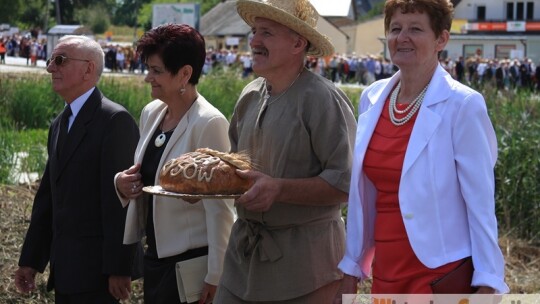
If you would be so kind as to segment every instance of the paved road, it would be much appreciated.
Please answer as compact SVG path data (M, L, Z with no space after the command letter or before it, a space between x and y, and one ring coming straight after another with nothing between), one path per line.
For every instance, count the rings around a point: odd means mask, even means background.
M46 73L45 68L45 60L38 60L36 66L26 65L26 58L22 58L16 57L6 56L6 64L0 64L0 73L9 72L27 72L42 73Z
M44 60L38 60L36 66L26 65L26 58L6 56L6 64L0 64L0 73L4 73L11 72L11 73L18 72L41 73L45 74L47 73L45 69L46 67ZM103 71L110 75L121 76L132 76L135 74L127 73L111 73L109 69L106 69Z

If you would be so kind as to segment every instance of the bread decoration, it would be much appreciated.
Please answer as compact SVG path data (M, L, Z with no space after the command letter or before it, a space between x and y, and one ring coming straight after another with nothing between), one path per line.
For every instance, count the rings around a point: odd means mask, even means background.
M164 190L178 193L198 195L221 195L242 194L252 186L253 182L247 179L243 179L236 174L236 169L246 170L252 168L251 162L249 156L243 153L226 153L206 148L200 148L193 152L186 153L176 158L169 160L163 167L160 173L159 179L160 185Z

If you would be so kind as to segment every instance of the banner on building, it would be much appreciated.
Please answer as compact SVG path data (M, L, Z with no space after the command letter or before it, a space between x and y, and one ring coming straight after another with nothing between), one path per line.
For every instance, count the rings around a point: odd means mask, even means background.
M178 24L185 24L189 25L198 30L199 30L200 12L200 5L196 3L173 3L169 4L153 4L152 26L153 28L163 24L171 23Z

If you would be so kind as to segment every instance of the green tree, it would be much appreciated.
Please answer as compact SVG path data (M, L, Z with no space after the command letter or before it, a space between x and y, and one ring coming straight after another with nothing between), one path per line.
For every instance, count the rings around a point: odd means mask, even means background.
M83 9L79 9L75 11L75 15L80 24L84 25L91 29L94 34L103 34L109 28L111 23L109 15L106 8L99 4Z
M47 11L46 6L47 0L13 0L9 1L0 1L0 23L7 23L14 27L18 27L22 30L42 28L46 25L47 16L50 12Z
M91 28L97 33L102 32L102 28L111 24L120 26L141 27L146 30L150 29L152 22L152 4L165 3L199 3L202 16L222 0L0 0L0 23L6 23L18 27L22 30L41 29L45 32L52 26L59 23L64 24L82 24Z
M15 25L17 19L20 14L20 10L22 6L21 3L23 2L20 0L13 0L11 1L0 1L0 23L7 23L13 25Z
M139 26L137 18L139 12L142 5L149 2L151 0L123 0L118 7L116 11L112 22L116 25L125 25L133 27Z
M18 21L20 25L21 25L25 28L39 28L43 27L44 23L45 15L46 13L41 5L34 3L32 5L28 5L24 7Z
M79 10L86 9L94 7L104 7L106 10L106 14L110 16L110 15L114 13L118 5L116 0L54 0L56 9L56 1L58 1L58 6L60 18L60 22L63 24L76 24L79 22L78 17L79 16L75 13Z

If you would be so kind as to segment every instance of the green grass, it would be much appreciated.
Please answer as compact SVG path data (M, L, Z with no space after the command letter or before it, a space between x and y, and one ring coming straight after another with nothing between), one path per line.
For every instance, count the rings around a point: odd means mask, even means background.
M496 168L496 205L502 239L503 251L507 260L507 280L514 293L527 292L538 292L537 265L538 255L534 245L539 243L540 222L540 161L538 155L540 148L540 99L538 95L527 92L509 92L502 94L486 87L482 92L486 98L490 116L495 127L499 143L499 157ZM54 294L45 291L47 273L38 277L38 291L26 296L16 293L11 276L16 268L20 247L29 222L35 189L10 186L9 174L16 161L16 152L27 152L28 156L20 161L21 171L43 173L46 156L45 151L48 127L52 119L62 110L63 102L51 89L48 76L24 75L0 75L0 196L0 223L2 251L0 262L3 273L1 278L0 303L54 303ZM98 86L106 96L124 105L137 120L143 107L151 100L149 84L144 83L144 76L112 77L105 75ZM241 79L237 70L216 72L203 78L198 87L200 93L230 118L240 91L250 79ZM131 300L124 303L142 303L142 280L133 283L134 291ZM354 87L342 87L356 109L361 89ZM360 289L365 292L369 292L369 280Z
M47 157L46 147L48 129L34 129L17 131L4 129L0 131L0 183L7 183L11 184L16 182L19 176L13 176L10 174L15 168L17 172L34 172L41 175L44 170Z
M21 77L0 78L0 110L0 128L15 128L18 130L47 128L51 121L62 108L63 104L60 97L52 91L50 84L50 80L46 75L31 74Z
M502 230L510 234L538 242L540 241L540 159L538 155L540 149L540 100L539 96L528 91L523 91L502 95L490 91L485 94L489 99L489 112L495 127L498 138L498 161L496 167L496 193L497 209Z
M489 112L497 134L499 147L499 157L495 171L496 179L496 207L502 232L539 242L540 232L540 160L538 153L540 149L540 99L538 95L527 91L501 93L492 88L487 87L479 90L485 95ZM45 160L43 152L46 142L46 135L48 127L53 118L61 111L64 102L51 90L49 77L32 75L0 77L0 183L9 183L9 172L13 166L15 153L23 151L30 154L22 163L24 170L41 173ZM253 78L241 79L239 70L234 69L216 71L202 78L198 86L198 91L230 120L237 99L242 89ZM125 106L130 113L138 120L142 109L151 99L149 86L141 75L134 75L126 77L113 77L105 74L98 86L107 97ZM360 88L347 86L342 88L357 109Z
M144 82L143 76L139 75L138 76L126 77L103 77L98 85L99 88L105 96L111 100L123 105L135 118L138 123L140 114L145 105L152 100L150 86Z
M219 68L218 70L204 77L200 82L198 86L199 92L211 103L217 108L230 120L234 110L234 106L244 86L247 85L253 78L244 79L240 79L239 75L240 71L235 69L225 71Z

